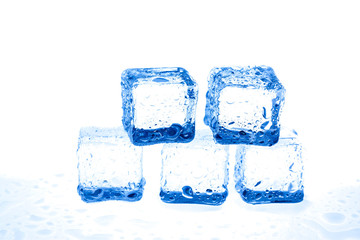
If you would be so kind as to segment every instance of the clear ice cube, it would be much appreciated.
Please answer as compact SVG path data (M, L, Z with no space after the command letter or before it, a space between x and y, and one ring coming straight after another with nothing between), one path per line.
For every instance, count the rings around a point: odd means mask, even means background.
M235 187L245 202L253 204L272 203L292 203L301 202L304 196L303 187L303 170L302 147L297 138L296 131L284 131L282 128L282 133L278 143L270 147L266 146L239 145L237 148L235 170L234 174L236 186Z
M228 194L227 186L228 182L228 146L217 144L214 141L210 131L203 130L197 132L193 142L186 144L179 144L173 143L164 145L162 151L161 189L160 194L161 200L167 203L193 203L211 205L220 205L225 201Z
M79 140L77 153L78 161L79 184L77 190L83 201L88 202L93 202L111 200L137 201L142 198L145 181L143 177L142 164L142 147L134 146L130 141L125 131L120 128L103 128L87 127L80 130Z
M249 144L269 146L274 144L278 141L280 128L279 123L280 114L284 101L285 90L276 76L272 68L265 66L257 66L253 67L231 67L215 68L211 71L208 82L208 91L206 95L206 108L204 122L212 129L215 140L221 144Z
M191 77L185 69L181 68L139 68L137 69L127 69L122 74L122 79L121 83L122 87L123 115L123 125L129 136L133 144L141 146L159 143L181 142L185 143L193 140L195 133L195 113L197 101L198 89L196 82Z

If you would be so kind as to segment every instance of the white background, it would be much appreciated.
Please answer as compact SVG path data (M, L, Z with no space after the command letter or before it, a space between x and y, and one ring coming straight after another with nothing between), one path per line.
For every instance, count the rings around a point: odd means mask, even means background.
M76 148L79 128L83 126L118 126L121 122L120 74L125 68L178 66L187 69L200 86L197 116L197 127L204 128L203 121L208 73L212 67L222 66L265 65L271 66L287 90L286 101L282 118L283 125L297 130L306 148L305 185L307 202L335 189L353 188L359 189L360 182L359 135L359 102L360 25L359 4L354 1L232 1L86 1L1 1L0 6L0 176L4 183L0 187L0 192L9 179L32 180L45 179L60 174L76 179ZM158 182L149 181L157 172L152 172L145 166L159 166L158 159L144 159L144 173L148 174L148 186L158 187ZM359 191L355 192L354 198L360 199ZM168 229L176 228L170 221ZM6 194L1 194L0 199L7 198ZM346 226L341 231L349 230ZM26 229L23 236L26 240Z

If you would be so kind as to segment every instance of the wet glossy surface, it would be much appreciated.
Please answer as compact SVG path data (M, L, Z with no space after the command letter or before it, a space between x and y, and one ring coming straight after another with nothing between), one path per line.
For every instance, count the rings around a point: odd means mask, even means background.
M237 193L233 191L229 194L227 201L222 206L189 205L167 204L162 202L157 194L145 193L143 199L138 202L111 201L88 204L81 201L76 191L76 179L68 175L60 174L51 178L27 181L18 179L0 178L0 239L102 239L106 240L117 239L191 239L195 238L218 239L246 238L261 239L360 239L360 179L355 185L338 188L316 195L308 194L303 202L296 204L257 205L249 205L242 201Z

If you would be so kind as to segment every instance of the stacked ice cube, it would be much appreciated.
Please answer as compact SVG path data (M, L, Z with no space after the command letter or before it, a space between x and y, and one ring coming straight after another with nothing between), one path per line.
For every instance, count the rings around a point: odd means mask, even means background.
M121 84L122 88L123 120L124 131L119 129L82 129L80 133L78 151L78 161L79 181L78 192L84 201L89 202L109 200L118 200L135 201L141 199L145 181L142 175L142 146L163 143L174 143L179 144L187 143L193 140L195 135L195 114L198 91L197 85L186 70L182 68L140 68L136 69L128 69L123 72ZM223 201L221 193L227 195L227 189L214 184L214 192L206 195L212 198L207 200L211 205ZM224 164L228 161L226 153L220 163ZM225 184L225 170L223 170L222 179ZM189 187L188 196L193 195ZM211 187L207 187L208 192L213 191ZM178 156L175 156L174 161L179 161ZM196 183L192 184L188 183L196 189ZM164 145L165 153L168 145ZM182 167L181 161L177 166ZM220 199L213 200L214 196ZM168 184L173 184L169 179ZM200 192L195 191L195 196ZM174 175L169 174L170 178Z
M285 90L270 67L258 66L254 67L215 68L211 71L208 83L208 91L206 95L206 111L204 121L212 131L195 131L195 114L198 92L197 84L184 68L142 68L125 70L122 75L123 124L125 131L121 129L105 129L87 128L80 131L78 154L79 183L78 191L83 200L87 202L110 200L136 201L141 199L145 182L142 173L142 146L163 143L163 147L161 155L162 161L160 194L161 200L167 203L192 203L212 205L220 205L225 201L228 194L228 178L229 144L236 144L237 150L236 154L235 173L236 188L245 202L253 204L279 202L300 202L303 198L301 145L294 134L287 134L280 130L279 118L284 101Z
M159 143L178 142L189 142L195 137L195 113L197 100L198 90L196 82L192 79L186 70L182 68L141 68L139 69L128 69L123 72L121 84L122 85L123 113L123 125L129 136L133 144L142 146Z
M163 201L169 203L195 203L211 205L220 205L225 201L228 194L227 186L228 184L228 146L221 145L214 142L211 135L208 131L203 130L197 132L193 142L186 144L180 144L176 143L170 144L165 144L162 150L161 190L159 195Z
M279 116L284 100L285 90L277 78L272 68L263 66L255 67L214 68L210 74L208 90L206 97L206 111L204 120L205 124L209 126L213 132L214 137L217 142L223 144L250 144L270 146L276 143L279 138Z
M271 67L263 66L253 67L215 68L210 73L204 122L209 126L213 133L214 139L221 144L238 144L237 149L234 175L236 183L236 189L240 194L244 201L253 204L283 202L298 202L303 200L303 194L302 173L303 169L301 144L297 141L296 134L282 134L279 141L280 127L279 121L281 110L284 103L285 91Z

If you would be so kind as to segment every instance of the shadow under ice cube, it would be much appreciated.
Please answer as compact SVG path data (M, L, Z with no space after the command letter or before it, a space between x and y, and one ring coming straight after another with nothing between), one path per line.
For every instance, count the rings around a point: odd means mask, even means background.
M195 133L195 113L197 100L198 90L196 82L192 79L186 70L182 68L139 68L137 69L127 69L122 74L122 79L121 83L122 87L123 124L133 144L141 146L159 143L181 142L185 143L193 140Z
M228 194L227 186L228 182L228 146L220 145L215 143L210 131L198 131L195 138L191 143L185 144L165 144L162 151L161 189L160 194L161 200L167 203L191 203L211 205L220 205L225 201Z
M77 190L83 201L88 202L94 202L112 200L139 201L142 197L145 183L142 170L142 148L133 145L130 141L125 131L120 128L103 128L87 127L80 130L79 140L77 153L78 161L79 184Z
M249 144L270 146L276 143L279 137L279 117L284 100L285 90L276 76L272 68L265 66L259 66L255 67L231 67L215 68L211 71L208 82L208 91L206 95L206 109L204 121L212 130L215 140L221 144Z
M271 147L263 146L239 145L237 148L235 170L234 175L236 183L235 187L245 202L253 204L272 203L292 203L301 202L304 196L303 187L303 172L302 145L298 142L296 133L292 131L292 134L287 133L285 137L280 137L279 142Z

